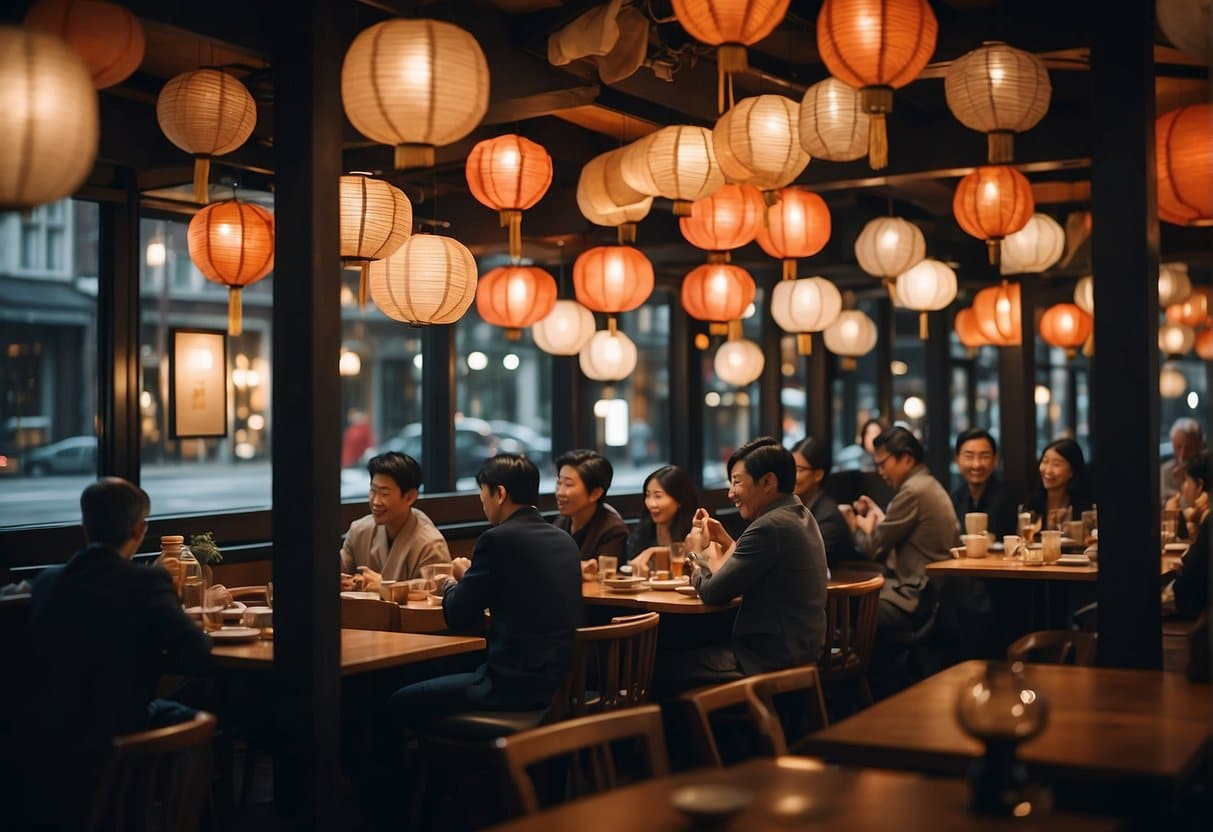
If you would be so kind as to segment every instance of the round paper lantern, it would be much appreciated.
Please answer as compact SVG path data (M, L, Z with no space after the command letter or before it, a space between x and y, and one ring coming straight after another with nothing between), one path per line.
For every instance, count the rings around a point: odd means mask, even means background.
M91 171L97 152L99 128L98 98L85 64L71 48L56 36L0 25L0 96L3 100L3 116L0 127L0 212L19 211L62 199L74 193Z
M781 188L789 184L805 169L810 159L799 142L799 106L796 101L779 95L761 95L741 100L717 120L712 132L715 154L721 169L727 177L737 182L746 182L765 192Z
M765 364L765 358L761 347L752 340L741 338L724 342L718 349L714 358L714 368L718 379L732 386L744 387L758 379L762 374Z
M593 314L590 310L573 300L557 300L548 314L532 325L531 334L535 343L541 350L554 355L573 355L578 353L594 334L595 323Z
M538 267L510 265L493 269L481 277L476 292L477 312L485 322L505 328L507 339L519 340L522 327L529 326L546 316L554 307L557 294L556 281L549 273Z
M920 229L912 223L896 217L880 217L870 221L865 225L855 243L855 254L860 267L867 273L888 283L920 262L925 256L925 239ZM889 291L892 297L893 289L890 284Z
M1093 317L1074 304L1068 303L1059 303L1048 308L1041 317L1039 331L1043 340L1050 345L1062 348L1068 358L1073 358L1078 348L1082 346L1092 334L1093 326Z
M811 333L823 331L836 320L842 309L842 297L835 285L821 276L802 279L785 279L775 284L771 295L770 306L773 319L783 331L797 335L798 352L803 355L811 354Z
M638 359L638 353L635 345L627 335L620 331L612 329L596 332L579 352L579 364L583 374L589 379L606 382L623 380L635 369Z
M639 250L628 246L599 246L583 252L574 262L573 277L575 295L578 301L592 311L613 315L637 308L651 295L654 284L654 275L651 263Z
M681 291L681 303L687 314L693 318L714 323L710 330L721 335L725 322L740 319L754 299L756 292L756 284L748 272L741 267L724 263L710 263L694 268L683 280Z
M1005 237L1001 242L1000 274L1032 274L1044 272L1056 263L1064 252L1065 234L1061 226L1047 214L1034 213L1023 228Z
M194 180L195 201L204 204L209 201L208 188L210 158L235 151L251 136L257 117L255 101L245 85L233 75L217 69L201 69L179 75L166 82L157 99L157 117L162 131L173 144L195 157Z
M844 370L853 370L856 365L855 359L868 353L877 345L877 326L862 310L843 310L834 323L823 332L823 338L828 351L843 357L841 364Z
M24 19L25 29L45 32L59 37L68 42L84 61L96 89L107 88L123 81L135 71L143 60L146 44L143 28L138 18L126 8L103 0L38 0L29 10Z
M1093 279L1089 274L1079 279L1076 285L1074 295L1074 302L1081 309L1091 315L1094 314Z
M971 356L975 356L979 348L988 344L989 342L982 333L978 324L974 310L969 307L958 311L954 320L954 329L961 343L965 347Z
M783 260L783 278L787 280L796 278L796 260L817 254L827 243L831 234L831 218L828 206L819 195L801 188L789 187L778 191L778 201L767 209L766 224L758 226L756 238L761 248L770 256Z
M481 203L500 212L501 224L509 228L509 253L512 258L521 258L521 211L534 206L547 191L552 181L553 169L551 157L542 146L519 135L509 134L480 142L474 146L466 161L465 172L471 193Z
M956 274L949 266L935 259L926 258L902 274L897 278L895 291L897 299L903 307L921 312L919 318L920 339L926 340L928 333L927 312L940 310L946 307L955 299L957 291Z
M679 218L679 227L685 239L694 246L712 252L723 252L738 248L752 242L762 223L764 207L762 196L756 188L750 185L726 184L712 195L696 201L692 205L691 216Z
M436 20L391 18L359 32L346 53L341 70L341 92L346 115L357 130L374 141L394 147L396 168L429 167L434 165L434 148L461 140L477 126L487 110L489 98L489 70L484 54L473 36L457 26Z
M1156 14L1159 27L1167 38L1177 49L1208 62L1210 54L1211 9L1213 5L1207 0L1156 0Z
M1159 307L1163 309L1167 307L1185 301L1192 293L1192 287L1186 263L1175 262L1160 264L1160 269L1158 282L1159 298Z
M1165 398L1180 398L1187 390L1187 379L1183 372L1174 365L1165 365L1160 372L1159 381L1160 394Z
M343 265L361 266L359 304L364 307L367 297L368 275L367 269L370 262L384 258L398 249L410 236L412 229L412 206L403 192L389 183L359 173L340 177L339 190L340 253Z
M948 108L965 127L988 134L988 161L995 164L1011 162L1013 158L1013 135L1035 126L1047 112L1051 97L1051 86L1045 63L1034 54L997 42L987 43L952 62L945 73L945 91Z
M1207 329L1203 329L1197 335L1194 344L1194 348L1197 356L1206 361L1213 361L1213 330Z
M929 61L935 48L938 24L927 0L825 0L817 20L817 43L820 56L832 75L850 86L859 88L864 110L871 115L869 141L870 164L873 169L886 168L888 150L884 116L892 111L893 90L913 81Z
M1213 105L1205 103L1178 108L1159 117L1156 123L1156 160L1159 219L1176 225L1205 226L1213 225Z
M265 277L273 269L275 232L272 212L255 205L234 198L199 209L188 225L187 242L191 261L208 280L229 287L229 334L234 336L242 333L242 288Z
M790 0L673 0L673 10L679 22L690 35L701 42L717 47L717 59L719 79L718 110L724 110L724 80L727 74L747 68L745 47L761 40L769 35L786 15Z
M1198 327L1208 325L1213 307L1210 302L1210 289L1203 287L1198 287L1193 289L1185 301L1166 307L1166 320L1171 323L1182 324L1189 327Z
M454 323L462 317L475 299L477 286L477 270L475 260L470 251L455 239L441 235L418 234L410 237L390 256L372 262L369 267L370 294L378 308L388 317L413 325Z
M974 297L972 306L979 329L989 343L996 346L1019 346L1022 342L1021 305L1020 284L1004 282L1000 285L988 287L979 291Z
M1159 350L1164 354L1181 356L1186 353L1193 347L1195 340L1195 331L1190 327L1182 324L1172 323L1167 323L1159 326L1158 337Z
M1020 173L1010 166L982 166L960 180L954 195L953 212L961 228L970 235L986 241L991 265L998 265L1000 260L998 242L1026 225L1034 212L1034 201L1029 181Z
M339 355L339 375L346 377L356 376L360 374L362 364L360 356L355 352L343 348Z
M859 90L831 77L809 87L800 103L799 134L801 145L810 156L831 161L852 161L867 155L870 117L863 109Z
M673 213L677 216L689 216L692 202L712 194L725 184L724 175L719 166L714 152L711 131L704 127L676 125L662 128L634 144L620 162L620 173L629 187L652 196L661 196L674 201Z
M619 171L623 148L594 157L583 167L579 176L576 194L578 206L585 218L593 224L618 228L618 240L621 244L635 241L635 224L645 218L651 209L653 198L628 187Z

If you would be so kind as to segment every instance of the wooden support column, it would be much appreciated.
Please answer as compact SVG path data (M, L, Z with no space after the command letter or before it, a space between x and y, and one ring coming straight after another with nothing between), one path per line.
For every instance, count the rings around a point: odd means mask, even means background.
M1093 444L1095 498L1099 508L1100 568L1097 583L1100 665L1151 669L1161 667L1161 615L1158 582L1159 518L1157 292L1158 238L1154 135L1155 105L1153 2L1099 3L1093 21L1091 74L1094 101L1092 189L1092 262L1096 308L1095 335L1096 355L1091 401L1099 417Z
M340 613L338 593L339 489L341 419L338 359L341 329L339 296L338 181L341 171L341 131L344 120L339 93L339 68L345 45L331 22L347 10L335 0L282 0L273 6L277 29L274 55L275 271L273 318L273 461L272 512L275 597L275 656L273 673L277 727L274 766L275 806L283 828L324 830L338 827L340 708Z
M555 456L571 448L588 447L592 442L592 435L583 422L588 422L591 415L582 408L582 379L577 355L567 356L553 356L552 417L552 450Z
M878 302L878 310L876 322L878 331L876 371L877 397L877 405L880 417L888 426L893 423L893 380L890 367L894 356L894 345L896 334L895 314L890 301L882 297Z
M949 440L951 409L951 390L950 346L951 314L949 310L928 313L929 337L925 345L926 363L926 428L925 435L927 464L932 473L945 487L950 489L949 471L951 452Z
M1004 480L1013 493L1026 495L1034 487L1037 464L1036 439L1036 407L1034 399L1036 374L1034 310L1035 306L1032 282L1021 280L1021 346L999 348L999 396L1000 418L999 455L1002 460Z
M704 401L702 352L693 345L696 335L706 331L706 326L701 322L691 319L679 303L671 302L670 307L669 403L671 456L672 463L684 468L699 488L703 488L704 446Z
M832 363L821 333L813 333L812 338L812 353L803 360L805 367L804 373L806 396L806 434L824 443L828 448L832 448Z
M423 363L422 394L423 475L427 493L434 494L453 491L455 487L455 452L454 429L455 395L455 336L453 325L426 326L422 334Z
M781 341L782 331L768 312L762 315L761 346L765 359L764 370L758 381L759 387L759 434L773 437L783 443L782 370L782 356ZM770 298L771 292L768 288L765 297Z

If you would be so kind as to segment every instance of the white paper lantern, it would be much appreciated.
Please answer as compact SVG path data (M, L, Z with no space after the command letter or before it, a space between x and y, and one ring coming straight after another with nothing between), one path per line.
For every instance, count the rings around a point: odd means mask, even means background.
M765 360L761 347L752 340L741 338L727 341L719 347L714 358L714 366L717 377L727 384L738 387L745 387L760 377L765 365Z
M1093 277L1088 275L1079 279L1075 287L1074 296L1074 303L1089 314L1094 315Z
M1188 383L1185 374L1173 365L1168 364L1161 369L1159 377L1159 388L1161 397L1171 399L1182 397L1187 390Z
M855 359L870 352L876 346L878 334L876 325L866 314L859 310L844 310L830 327L824 331L823 338L828 351L843 357L842 365L844 369L855 369Z
M717 161L713 147L712 132L706 128L686 125L675 125L662 128L630 146L620 162L620 172L627 185L633 189L651 196L660 196L674 201L673 213L677 216L689 216L692 202L710 195L724 185L725 179Z
M606 382L622 380L634 371L638 360L638 353L635 345L627 335L620 331L601 330L595 333L579 352L579 363L583 374L589 379Z
M855 242L855 254L861 268L870 275L888 280L894 278L913 267L925 257L925 239L920 229L912 223L896 217L879 217L868 222Z
M534 342L541 350L554 355L573 355L578 353L594 334L595 319L592 312L574 300L557 300L551 312L541 320L532 325L531 332Z
M576 194L578 206L584 217L591 223L602 226L619 228L619 243L626 243L635 241L635 225L646 217L651 209L653 198L628 187L618 172L623 149L597 155L583 167L579 177Z
M1055 264L1063 254L1065 245L1065 233L1061 226L1048 215L1035 212L1023 228L1005 237L1001 242L1000 273L1004 275L1042 273Z
M957 292L957 281L955 272L946 264L931 258L925 258L909 270L898 276L895 288L895 295L901 306L920 312L919 320L920 338L926 340L928 334L927 325L927 312L945 308L955 299Z
M451 324L462 317L475 299L477 284L477 270L475 259L465 246L450 237L428 234L419 234L411 237L394 253L385 259L374 261L369 265L370 293L375 303L388 317L411 324Z
M1007 163L1013 160L1013 134L1030 129L1042 119L1048 109L1051 98L1051 86L1045 63L1034 54L1000 43L987 43L952 62L945 72L945 93L948 106L955 117L968 128L988 134L988 161L992 163Z
M1177 49L1208 62L1210 54L1211 10L1213 4L1208 0L1156 0L1156 13L1159 26L1165 36Z
M1158 337L1159 350L1166 355L1182 355L1188 352L1193 347L1195 340L1195 333L1192 328L1182 324L1172 323L1167 323L1159 326Z
M1192 292L1192 287L1188 272L1188 266L1184 263L1161 263L1158 284L1160 309L1182 302L1188 299Z
M798 351L805 356L811 352L811 333L822 331L834 323L842 310L842 297L835 285L820 276L794 280L783 280L775 284L770 303L772 317L780 328L786 332L797 335Z
M808 88L801 102L798 128L801 146L811 157L838 162L858 160L867 154L870 116L863 110L859 91L834 77L830 77Z
M368 263L384 258L401 247L412 231L412 207L404 192L387 182L361 174L341 175L339 183L339 223L340 255L344 266L361 268L359 295L359 304L364 306L367 298Z
M752 185L762 191L776 190L791 183L805 169L810 159L809 154L801 147L799 139L799 106L796 101L779 95L761 95L741 100L718 119L712 131L713 145L720 168L731 181Z

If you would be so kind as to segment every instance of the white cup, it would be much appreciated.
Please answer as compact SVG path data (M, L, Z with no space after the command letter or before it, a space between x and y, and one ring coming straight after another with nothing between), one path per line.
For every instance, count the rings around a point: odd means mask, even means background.
M1012 557L1019 553L1023 543L1022 538L1017 535L1005 535L1003 539L1004 553L1005 557Z
M970 512L965 514L965 529L967 534L972 535L982 535L987 531L988 525L988 514L983 512Z
M1051 563L1056 561L1060 558L1061 552L1061 532L1058 530L1046 530L1041 533L1042 551L1042 558L1045 563Z
M970 534L962 535L961 538L963 544L968 558L985 558L988 553L989 542L984 533L979 534Z

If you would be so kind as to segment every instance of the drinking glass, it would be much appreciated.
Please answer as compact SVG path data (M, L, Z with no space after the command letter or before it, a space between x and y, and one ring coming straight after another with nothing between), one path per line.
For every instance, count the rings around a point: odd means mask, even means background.
M266 587L266 593L267 605L271 608L273 607L274 595L274 588L272 580L267 582Z
M1047 523L1046 528L1050 530L1056 530L1061 531L1065 523L1069 521L1072 515L1071 509L1069 506L1061 508L1047 510Z
M1081 517L1084 527L1084 538L1090 538L1093 532L1097 527L1097 510L1093 509L1081 512Z
M1042 545L1041 549L1043 561L1047 563L1051 563L1056 561L1060 558L1061 550L1061 532L1058 530L1046 530L1041 532L1041 541Z
M609 578L614 578L618 564L618 559L616 556L598 555L598 582L602 582Z
M1017 534L1025 541L1025 545L1032 542L1036 533L1040 528L1040 518L1037 513L1021 506L1017 518Z
M1168 509L1163 511L1160 524L1160 533L1161 541L1164 545L1173 542L1177 536L1178 524L1180 512L1175 509Z
M684 572L684 564L686 553L686 548L685 543L678 542L670 544L670 572L672 578L679 578L683 576Z

